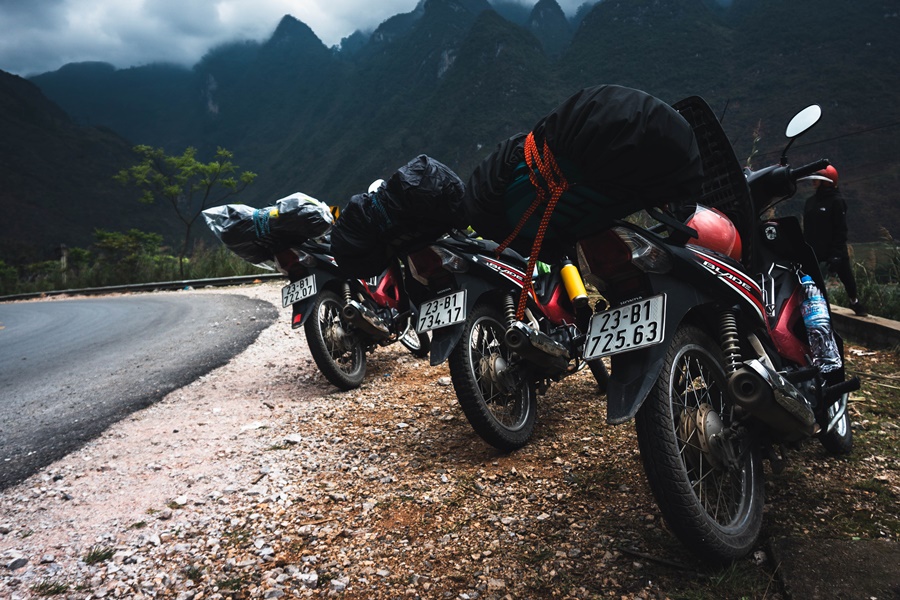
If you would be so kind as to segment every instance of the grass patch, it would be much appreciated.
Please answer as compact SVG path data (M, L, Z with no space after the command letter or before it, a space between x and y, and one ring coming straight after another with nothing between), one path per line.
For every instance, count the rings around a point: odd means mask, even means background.
M217 585L220 589L233 591L237 591L242 590L245 586L245 582L244 578L240 577L234 577L230 578L217 581Z
M539 565L553 558L554 554L554 550L548 546L538 545L528 550L521 555L520 561L526 564L534 566Z
M202 578L203 569L199 566L193 565L185 567L183 571L186 578L194 582L195 583L199 583Z
M856 489L874 494L876 496L876 500L883 502L887 502L891 501L893 495L889 486L875 479L869 479L855 482L853 486Z
M51 596L65 594L68 590L68 584L60 582L49 581L45 580L32 586L30 591L39 596Z
M86 555L82 559L85 564L91 565L106 561L112 558L115 552L114 549L106 546L98 545L91 548Z
M251 537L250 533L246 530L241 529L239 530L233 530L226 532L224 537L229 540L229 542L236 546L244 543L248 541Z

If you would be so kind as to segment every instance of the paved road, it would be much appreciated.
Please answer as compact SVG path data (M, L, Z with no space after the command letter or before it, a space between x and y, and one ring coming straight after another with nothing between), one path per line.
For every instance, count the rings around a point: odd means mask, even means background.
M84 444L123 417L154 402L225 362L248 346L278 315L273 305L239 295L166 293L37 302L0 304L0 490L18 482Z

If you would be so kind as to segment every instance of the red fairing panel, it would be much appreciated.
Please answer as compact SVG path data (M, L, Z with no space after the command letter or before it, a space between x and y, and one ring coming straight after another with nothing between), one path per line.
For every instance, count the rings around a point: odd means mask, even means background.
M810 353L808 343L798 338L792 333L798 319L802 319L800 307L803 297L803 289L798 286L785 304L771 333L772 339L779 354L799 365L808 365L807 357Z
M744 273L725 262L714 254L696 246L688 246L689 250L694 254L698 262L706 269L735 291L738 295L754 312L763 323L768 327L768 323L762 298L762 291L759 285Z

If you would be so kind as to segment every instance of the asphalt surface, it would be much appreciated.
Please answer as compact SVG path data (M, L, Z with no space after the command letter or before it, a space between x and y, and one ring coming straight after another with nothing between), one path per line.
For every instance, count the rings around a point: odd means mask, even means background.
M273 305L241 295L174 293L0 304L0 491L17 483L99 435L106 428L131 413L149 405L224 363L248 346L279 314Z

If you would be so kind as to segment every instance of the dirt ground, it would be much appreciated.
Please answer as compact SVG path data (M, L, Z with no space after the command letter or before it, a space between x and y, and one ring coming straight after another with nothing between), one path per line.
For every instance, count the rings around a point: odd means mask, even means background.
M756 552L726 569L710 567L688 554L667 529L646 485L632 423L614 427L605 423L605 402L586 370L552 386L542 399L534 439L522 450L503 456L476 437L457 404L446 366L431 367L396 345L371 353L366 380L359 389L341 393L325 382L313 364L301 332L289 330L287 314L228 364L108 430L103 436L0 496L0 598L44 597L213 598L632 598L787 598L791 592L778 550L786 539L804 546L874 541L894 550L900 537L900 361L897 354L847 344L848 368L863 378L863 389L851 398L856 450L847 458L829 457L815 440L789 452L791 460L780 474L767 470L765 526ZM278 284L262 284L238 292L274 301L278 300ZM862 597L890 598L889 591L858 589ZM831 567L819 570L823 579L840 575ZM233 289L177 293L236 293Z

